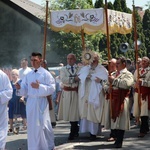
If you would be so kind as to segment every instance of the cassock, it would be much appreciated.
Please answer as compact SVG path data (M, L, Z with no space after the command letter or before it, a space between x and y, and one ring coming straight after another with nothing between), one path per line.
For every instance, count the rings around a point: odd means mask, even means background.
M7 106L8 102L12 97L12 92L13 92L11 84L8 77L4 72L0 70L0 150L4 150L5 149L6 141L7 134L8 128L8 117Z
M47 97L45 96L52 95L55 90L55 83L54 79L50 73L45 69L43 67L39 67L36 72L34 70L28 73L25 77L21 83L21 88L17 93L22 96L27 96L26 113L27 111L27 123L28 127L27 128L28 146L28 150L49 150L54 149L54 136L51 124L51 122L49 114L49 107L47 99ZM39 83L39 88L37 89L31 87L31 83L33 82L37 82L38 81Z

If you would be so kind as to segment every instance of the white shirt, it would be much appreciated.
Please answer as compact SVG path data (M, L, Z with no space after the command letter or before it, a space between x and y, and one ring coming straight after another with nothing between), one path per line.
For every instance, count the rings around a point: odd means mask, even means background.
M22 68L19 69L19 78L22 80L25 76L26 75L31 71L32 71L32 69L28 67L24 69Z

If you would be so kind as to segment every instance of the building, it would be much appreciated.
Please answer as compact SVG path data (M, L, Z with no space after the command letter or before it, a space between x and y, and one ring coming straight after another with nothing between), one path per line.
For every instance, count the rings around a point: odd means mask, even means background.
M143 17L145 13L145 11L143 11L143 8L139 6L136 6L135 8L140 16L142 20L143 18Z
M44 37L44 28L45 12L45 8L32 2L28 0L0 0L0 53L0 57L1 55L0 63L0 67L10 67L8 66L16 67L20 67L20 60L25 57L28 58L32 51L37 51L42 53ZM55 64L59 63L58 56L53 52L46 52L46 58L49 64L55 65ZM47 36L51 36L50 34Z

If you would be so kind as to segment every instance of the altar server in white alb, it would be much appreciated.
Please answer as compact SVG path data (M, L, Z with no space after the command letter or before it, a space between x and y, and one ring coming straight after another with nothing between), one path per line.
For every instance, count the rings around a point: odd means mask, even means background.
M8 102L12 97L12 92L13 92L11 84L8 77L4 72L0 70L0 150L5 150L6 140L8 128L8 117L7 106Z
M21 83L21 85L17 84L16 85L17 90L18 88L17 94L23 96L27 96L26 113L27 111L27 121L28 125L27 129L28 149L29 150L53 150L54 148L54 136L51 124L51 122L49 114L49 106L48 101L46 96L53 94L55 90L55 83L54 79L50 73L45 69L41 67L42 59L42 55L39 53L32 53L31 58L31 65L32 65L34 69L26 75Z

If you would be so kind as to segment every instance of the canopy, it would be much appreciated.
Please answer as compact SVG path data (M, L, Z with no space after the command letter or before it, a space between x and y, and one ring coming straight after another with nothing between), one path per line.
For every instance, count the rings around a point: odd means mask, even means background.
M132 30L132 14L122 12L108 9L107 8L108 12L108 20L109 34L118 33L123 34L127 34L131 32ZM104 25L101 29L102 33L106 34L106 21L104 21ZM105 14L104 15L105 17Z
M81 33L82 30L84 30L84 33L89 34L93 34L101 31L102 33L106 34L106 22L104 10L103 8L100 8L96 9L83 9L71 10L51 11L50 20L50 25L52 30L56 31L60 31L77 33ZM130 14L113 10L108 9L108 18L109 34L117 33L124 34L130 33L132 29L132 14Z
M84 33L89 34L93 34L101 30L102 27L104 22L103 12L103 8L99 8L101 9L85 9L69 10L55 11L51 11L50 20L51 24L50 22L51 29L55 31L59 31L70 32L70 31L74 33L81 33L81 30L84 29Z

